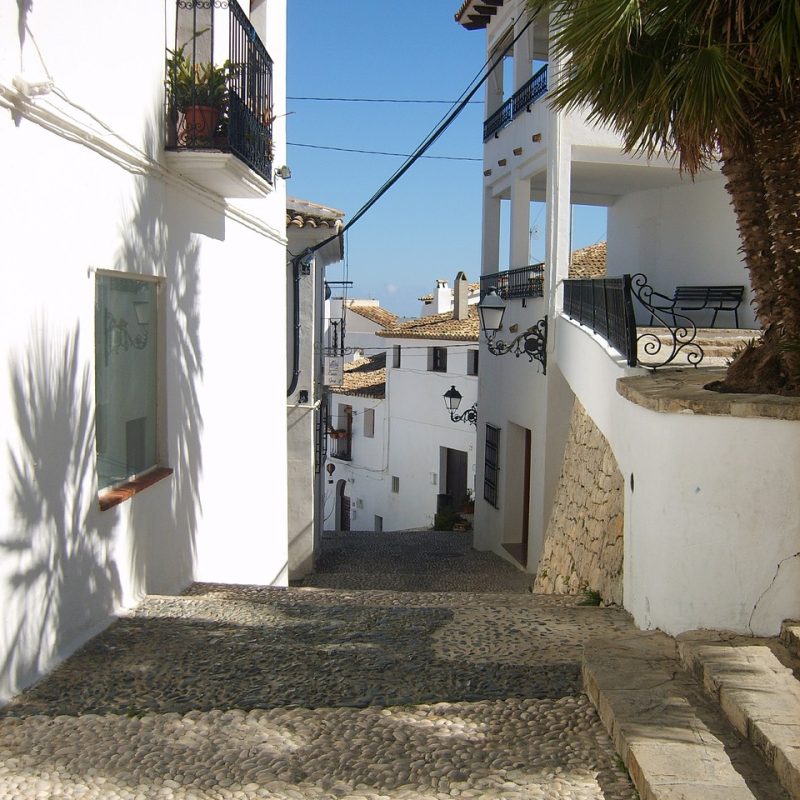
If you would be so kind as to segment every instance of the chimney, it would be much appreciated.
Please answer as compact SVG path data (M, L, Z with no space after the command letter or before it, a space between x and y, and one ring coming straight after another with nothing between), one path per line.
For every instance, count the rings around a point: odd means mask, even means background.
M468 308L468 284L466 274L460 270L455 279L454 288L454 320L461 320L467 319L469 315Z
M452 291L448 286L447 281L443 279L436 279L436 288L434 294L434 313L437 314L450 311L452 307Z

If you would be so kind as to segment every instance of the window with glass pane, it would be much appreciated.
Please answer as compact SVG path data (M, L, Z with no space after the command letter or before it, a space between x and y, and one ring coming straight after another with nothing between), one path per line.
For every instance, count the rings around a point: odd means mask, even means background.
M156 341L158 286L157 282L120 275L97 274L96 280L95 327L96 436L98 483L100 489L123 482L132 476L157 465L157 374Z

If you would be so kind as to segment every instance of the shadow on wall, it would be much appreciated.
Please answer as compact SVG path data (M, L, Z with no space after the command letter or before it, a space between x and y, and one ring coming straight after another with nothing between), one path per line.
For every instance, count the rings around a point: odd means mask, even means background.
M163 340L160 344L165 366L168 459L175 472L170 480L148 490L170 495L162 507L147 499L147 494L102 513L97 498L92 360L93 334L81 333L79 322L69 334L38 322L24 351L13 354L9 366L18 444L7 446L12 474L14 529L0 540L0 560L8 577L7 605L3 608L4 628L0 629L0 696L34 682L51 663L93 633L132 593L177 591L193 580L196 529L201 511L199 488L202 470L201 435L203 424L196 387L202 376L199 328L199 242L185 226L167 224L163 184L146 177L138 178L133 206L120 223L121 243L115 266L124 272L166 276L163 298ZM149 124L144 145L153 158L158 151L157 125ZM119 544L125 534L131 546L127 555ZM87 280L87 291L94 292L94 283Z
M68 646L79 633L109 616L121 595L120 578L111 554L113 520L98 513L95 493L94 424L89 368L80 359L78 326L65 337L40 323L35 325L26 352L11 363L9 376L20 443L19 453L8 452L13 479L13 503L16 532L0 543L0 557L17 562L10 579L12 609L4 609L5 620L18 620L16 630L8 633L9 650L0 667L0 678L7 677L12 685L26 682L44 670L51 655Z
M168 466L173 468L169 529L164 528L165 512L145 503L133 503L131 510L134 586L146 593L172 593L192 581L196 551L196 531L202 508L199 489L202 472L202 439L203 421L197 390L203 371L200 337L200 309L199 242L190 229L176 220L175 209L167 209L164 185L142 177L138 180L132 213L120 227L121 246L116 259L116 267L123 272L166 275L163 300L165 337L162 346L165 368ZM145 134L144 149L155 161L160 150L159 127L150 123Z

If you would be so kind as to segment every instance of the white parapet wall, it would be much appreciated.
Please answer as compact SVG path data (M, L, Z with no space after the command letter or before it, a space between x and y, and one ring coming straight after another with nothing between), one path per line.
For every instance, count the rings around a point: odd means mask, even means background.
M730 414L699 413L690 409L658 411L627 399L617 392L617 379L631 373L594 336L562 316L557 323L557 362L571 388L611 444L625 481L624 604L642 629L659 628L671 634L698 628L715 628L762 635L776 635L783 619L800 615L800 442L800 421L755 415L764 410L743 400ZM671 380L666 372L651 378L644 376L641 396Z

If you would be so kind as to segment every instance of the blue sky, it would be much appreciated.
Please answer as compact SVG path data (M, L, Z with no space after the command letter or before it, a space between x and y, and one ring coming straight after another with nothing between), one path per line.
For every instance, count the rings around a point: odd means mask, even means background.
M456 100L475 77L485 60L485 33L465 30L454 21L458 0L430 0L410 6L378 0L288 0L288 96L421 100ZM476 281L480 273L482 161L420 159L347 234L347 269L330 268L328 278L354 280L351 297L377 297L383 306L406 317L419 314L418 296L431 291L436 277L451 280L460 269ZM293 173L286 190L293 196L341 209L349 219L403 162L402 158L341 152L295 146L290 143L410 154L449 111L449 105L433 104L323 102L288 99L288 163ZM468 106L427 154L478 159L482 157L483 89L473 99L482 101ZM578 247L605 237L604 213L576 211L574 245ZM543 257L544 215L534 206L531 216L543 233L532 241L532 261ZM501 254L501 267L508 266Z

